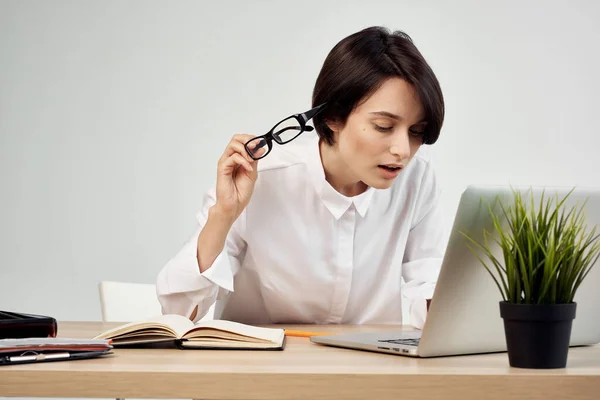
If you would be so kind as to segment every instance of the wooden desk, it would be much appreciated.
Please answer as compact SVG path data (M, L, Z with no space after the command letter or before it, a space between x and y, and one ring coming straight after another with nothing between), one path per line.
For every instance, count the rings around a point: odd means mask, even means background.
M571 349L567 368L556 370L526 370L509 368L506 353L497 354L421 359L328 347L312 344L308 339L291 337L284 352L115 349L115 355L100 359L7 366L0 367L0 397L14 396L23 397L137 398L230 399L364 399L371 397L378 399L512 399L600 399L600 346ZM59 323L59 336L90 338L116 324L90 323L64 323ZM304 329L341 331L369 331L391 327L365 326L361 327L319 326Z

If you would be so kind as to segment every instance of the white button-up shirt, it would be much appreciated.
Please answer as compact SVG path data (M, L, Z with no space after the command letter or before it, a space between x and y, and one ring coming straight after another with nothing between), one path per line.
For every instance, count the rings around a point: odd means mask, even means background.
M215 302L215 318L233 320L250 324L297 323L324 324L391 324L406 323L422 328L426 317L426 299L432 296L445 249L445 233L440 204L440 191L425 147L421 148L396 179L391 188L383 190L371 188L356 197L347 197L339 193L326 181L318 146L318 135L304 132L298 139L282 146L274 144L272 152L258 163L258 177L251 200L229 232L224 249L204 273L200 273L197 258L197 238L207 219L209 209L216 201L214 188L208 192L197 216L198 226L189 241L163 268L157 277L157 293L163 312L190 316L198 304L197 320L204 316Z

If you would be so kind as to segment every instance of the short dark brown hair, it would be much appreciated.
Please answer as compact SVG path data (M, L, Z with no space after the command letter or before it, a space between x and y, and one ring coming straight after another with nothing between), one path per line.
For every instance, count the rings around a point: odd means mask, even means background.
M326 58L315 84L312 101L313 107L327 103L323 111L313 118L316 132L329 144L333 144L333 133L325 121L334 121L345 124L349 115L361 100L372 94L389 78L398 77L406 81L413 86L418 95L422 105L427 123L423 140L424 145L437 142L443 122L445 110L443 95L437 78L409 35L401 31L392 32L382 27L370 27L348 36L335 45Z

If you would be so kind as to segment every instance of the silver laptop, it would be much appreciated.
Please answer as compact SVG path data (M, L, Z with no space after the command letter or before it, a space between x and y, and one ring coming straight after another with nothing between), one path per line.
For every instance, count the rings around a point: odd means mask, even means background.
M497 198L505 204L512 204L513 189L524 190L525 197L531 189L535 199L539 199L543 189L546 197L557 194L562 199L573 187L540 187L474 186L468 187L462 194L425 325L422 331L384 332L348 334L311 337L312 342L326 345L416 357L428 357L499 352L506 351L503 321L500 316L499 303L502 299L500 292L488 272L467 246L467 242L460 232L464 232L481 242L483 229L493 232L493 224L489 216L488 205L496 212L501 212ZM586 345L600 343L600 266L598 261L576 292L577 309L571 336L571 346ZM600 188L576 188L568 198L567 205L582 204L587 199L585 210L587 227L600 226ZM494 254L501 259L501 253L497 247Z

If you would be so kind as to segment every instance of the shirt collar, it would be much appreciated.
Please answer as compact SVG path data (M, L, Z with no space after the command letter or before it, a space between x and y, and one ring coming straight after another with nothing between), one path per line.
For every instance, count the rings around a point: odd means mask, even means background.
M340 193L332 187L330 183L326 180L324 170L321 159L319 145L319 137L316 133L308 145L307 166L310 178L321 200L337 221L353 204L362 218L366 215L375 189L369 186L366 191L354 197L348 197Z

